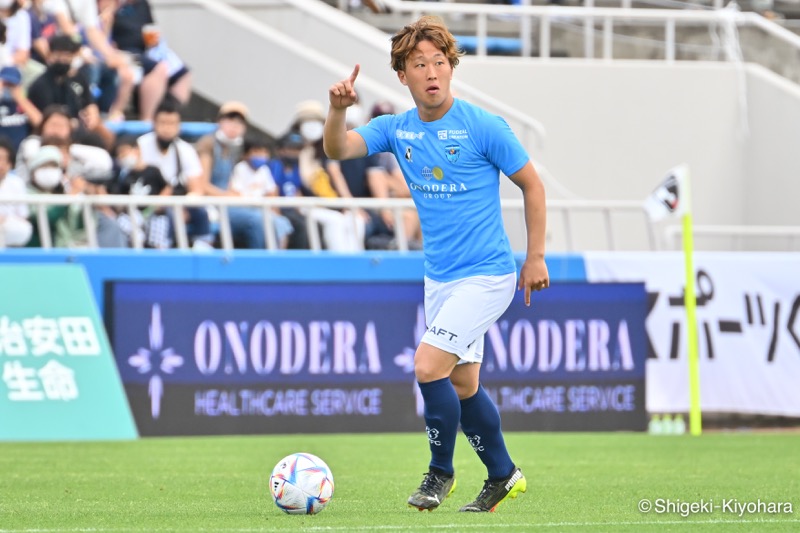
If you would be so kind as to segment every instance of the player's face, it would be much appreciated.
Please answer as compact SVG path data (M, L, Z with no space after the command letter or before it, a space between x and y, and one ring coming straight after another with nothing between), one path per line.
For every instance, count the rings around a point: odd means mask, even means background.
M408 87L417 107L421 119L425 121L439 120L449 109L453 99L450 88L453 73L453 69L444 53L431 42L426 40L418 43L414 50L407 57L404 70L398 72L398 76L401 82Z

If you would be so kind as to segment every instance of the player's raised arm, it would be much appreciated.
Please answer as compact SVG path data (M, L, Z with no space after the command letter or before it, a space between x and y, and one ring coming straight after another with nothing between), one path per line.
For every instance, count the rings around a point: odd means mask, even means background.
M346 110L356 102L357 97L355 89L355 82L361 67L357 64L349 77L332 85L329 89L329 110L324 129L323 144L325 153L329 158L337 160L353 159L367 155L367 148L362 136L352 131L348 131L346 125Z

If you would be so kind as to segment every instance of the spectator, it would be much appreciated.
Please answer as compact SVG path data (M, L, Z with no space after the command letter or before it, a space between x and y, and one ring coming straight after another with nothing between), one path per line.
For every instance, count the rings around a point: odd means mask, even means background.
M232 196L240 195L229 187L229 182L234 166L241 160L244 135L247 128L248 109L242 102L231 101L223 104L219 109L217 119L218 127L215 132L200 139L196 145L203 171L203 191L207 196ZM235 244L244 248L265 249L264 223L263 216L260 210L243 207L228 207L228 216Z
M149 196L168 195L170 191L169 186L158 167L146 164L142 159L138 143L135 137L129 136L118 139L115 151L116 169L116 175L109 189L109 193L144 197ZM130 244L133 244L133 232L138 232L140 238L146 247L154 248L159 245L157 229L159 225L158 220L167 217L165 208L155 208L146 205L142 205L130 211L118 209L117 223L128 238Z
M32 236L32 225L28 219L30 214L27 204L3 204L2 201L4 197L25 195L26 189L24 181L12 172L12 162L14 158L12 141L5 137L0 137L0 248L7 246L25 246Z
M105 140L105 148L110 149L113 144L113 136L102 122L98 108L91 93L91 89L85 79L74 71L72 64L80 47L78 43L71 38L64 35L57 35L51 39L47 70L32 83L29 89L29 98L35 107L41 111L53 104L64 105L71 119L76 119L80 128L96 134Z
M174 98L166 97L156 110L154 121L154 131L143 135L137 140L143 162L158 167L169 186L171 195L203 195L204 184L202 176L203 172L199 157L194 147L179 137L181 123L180 104ZM206 249L213 247L213 239L207 210L203 207L189 207L184 210L184 218L186 222L187 235L195 248ZM164 249L173 245L174 220L169 230L164 232L156 247Z
M0 68L0 82L2 89L0 96L0 134L9 138L15 151L18 149L23 139L29 135L32 124L38 124L41 120L42 114L28 99L22 86L22 79L20 71L17 67L8 66Z
M41 137L41 147L31 160L32 186L40 192L62 193L72 195L107 195L106 184L111 177L112 163L110 155L101 148L83 145L73 145L67 137ZM54 209L48 209L54 246L67 248L84 247L90 242L84 224L84 208L79 204L72 204L68 206L58 206ZM108 206L94 206L93 211L97 246L104 248L126 247L127 243L124 235L116 223L116 213Z
M254 137L247 137L244 142L242 160L234 166L229 183L229 191L236 195L251 197L278 197L278 188L267 165L270 155L267 143ZM275 208L272 220L279 247L285 249L288 244L288 239L293 230L291 222ZM263 220L263 214L261 208L242 208L253 211Z
M58 33L58 23L54 15L45 10L44 5L47 0L32 0L27 10L30 18L31 44L31 59L38 63L44 68L46 64L46 59L49 53L49 39Z
M55 146L40 147L30 158L28 168L30 173L29 194L64 194L64 175L63 170L64 164L61 150ZM54 240L58 232L57 227L60 221L67 217L68 205L50 205L46 209L49 233ZM33 233L27 245L31 247L40 247L43 243L36 215L31 214L30 219L33 226ZM61 243L52 243L56 246Z
M30 63L31 41L31 23L30 18L26 10L22 8L22 2L18 0L5 0L0 2L0 17L6 28L5 50L9 57L10 61L4 62L2 66L16 66L23 75L26 85L44 70L41 65Z
M42 119L35 133L25 138L21 143L17 154L16 169L18 175L28 182L28 161L38 150L41 145L41 137L55 137L69 141L70 150L84 150L82 146L98 147L105 151L105 143L98 135L82 129L75 130L74 127L80 122L71 118L68 107L56 104L47 107L42 114ZM107 159L98 154L103 166Z
M300 191L305 195L320 197L337 197L338 195L325 168L326 159L322 146L322 134L324 122L323 106L319 101L309 100L298 103L290 132L299 133L302 140L302 146L293 145L284 148L285 160L291 163L284 166L284 171L299 177L302 184ZM334 251L351 252L363 249L363 227L353 213L343 213L337 210L316 207L305 210L304 214L312 224L319 224L322 228L326 248Z
M156 107L165 94L169 93L183 104L187 104L191 96L192 79L188 68L172 50L168 48L155 24L150 5L147 0L120 0L110 25L110 38L120 50L130 55L135 63L142 69L142 78L139 88L139 115L142 120L151 120Z
M297 132L289 132L280 138L278 142L278 158L271 158L268 164L279 191L279 196L290 197L298 197L303 196L303 186L299 171L298 156L305 144L303 137ZM288 219L292 225L293 231L287 243L287 248L294 249L309 249L309 245L307 223L305 215L297 208L280 208L280 213Z
M219 109L217 116L217 130L212 134L202 137L197 143L197 149L203 168L204 192L209 195L225 195L228 191L228 182L233 168L241 159L244 136L247 128L248 109L243 103L232 101L223 104Z
M113 175L113 162L110 155L105 149L96 146L73 144L69 138L65 141L60 138L42 137L42 146L55 145L61 149L65 167L65 193L76 195L108 195L107 186ZM127 239L116 222L116 211L110 206L97 205L93 207L97 246L103 248L119 248L128 246ZM83 227L83 212L77 223L72 223L73 234L70 247L83 246L89 242ZM71 208L70 215L74 214Z
M86 41L94 54L89 57L93 62L96 55L99 62L93 70L93 77L92 81L96 82L105 77L103 71L107 69L113 72L116 76L116 87L106 87L106 91L116 89L115 97L109 109L109 118L114 121L124 117L124 112L130 102L134 85L134 74L124 56L110 44L108 37L103 31L98 11L97 0L48 0L44 5L46 12L54 16L62 33L73 38L78 42Z

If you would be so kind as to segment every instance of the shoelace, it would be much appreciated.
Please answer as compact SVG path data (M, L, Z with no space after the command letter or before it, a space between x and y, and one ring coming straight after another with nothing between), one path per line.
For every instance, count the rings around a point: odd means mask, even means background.
M493 491L495 487L501 483L497 481L492 481L488 479L484 481L484 485L481 491L476 500L479 501L483 501L488 500L489 496Z
M422 488L425 490L430 491L436 494L441 490L444 484L444 480L439 476L435 474L431 473L426 473L422 483Z

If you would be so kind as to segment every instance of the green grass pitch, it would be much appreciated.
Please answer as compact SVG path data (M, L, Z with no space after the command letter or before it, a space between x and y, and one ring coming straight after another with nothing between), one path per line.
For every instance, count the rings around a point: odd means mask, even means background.
M486 472L461 435L456 450L457 491L435 512L419 512L406 507L406 499L420 481L427 465L427 444L424 434L335 435L296 435L240 437L154 438L128 442L78 443L0 443L0 532L267 532L276 531L360 532L609 531L702 531L800 531L800 433L709 433L700 437L613 433L507 433L508 447L528 478L528 491L518 499L504 502L494 514L461 514L457 509L477 495ZM303 450L323 457L333 471L336 487L332 503L316 516L287 516L274 505L266 488L272 467L283 455ZM716 508L682 516L678 507L672 512L640 512L637 507L642 499L674 503L711 502ZM748 504L790 502L793 512L737 512L721 507L725 500Z

